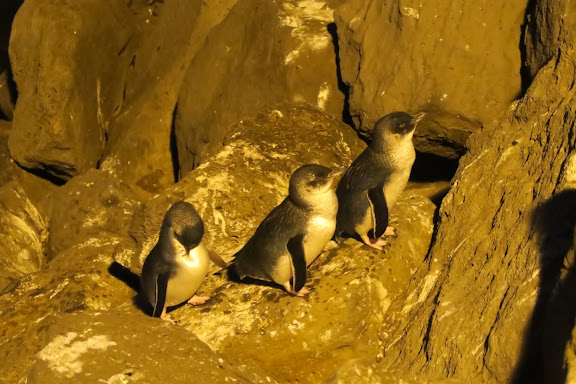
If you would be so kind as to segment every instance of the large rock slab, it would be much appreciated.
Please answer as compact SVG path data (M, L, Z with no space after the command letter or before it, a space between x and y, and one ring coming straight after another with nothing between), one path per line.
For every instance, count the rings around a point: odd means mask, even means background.
M95 0L49 2L31 0L24 3L15 17L10 40L10 56L14 79L18 87L19 94L13 118L13 124L9 144L12 157L24 167L42 170L60 178L66 179L96 167L105 145L110 121L122 102L124 77L131 58L129 41L132 35L132 15L124 1L115 1L105 4Z
M139 38L140 46L133 56L126 80L123 106L111 124L111 131L101 168L113 173L126 182L137 185L145 190L156 193L165 187L174 183L178 170L176 146L172 131L174 111L182 82L191 59L202 45L207 35L215 25L219 24L237 0L210 1L168 0L159 6L157 2L152 5L145 5L150 11L147 19L150 23ZM156 6L154 10L148 7Z
M175 128L181 177L195 168L221 147L227 135L235 133L233 128L242 118L251 116L262 109L272 107L281 102L305 102L336 116L341 116L344 99L338 88L336 59L328 24L333 23L332 10L342 1L296 1L264 2L256 0L240 0L220 24L213 29L189 66L179 97L175 121Z
M521 91L521 54L519 48L527 0L505 3L496 0L454 3L448 0L424 3L397 0L381 3L365 0L361 1L351 0L335 10L335 17L338 30L340 62L343 81L350 86L350 111L356 127L365 135L372 130L375 120L386 114L400 109L412 112L434 110L456 114L484 124L492 122Z
M256 368L251 368L249 372L245 366L226 361L224 356L213 351L192 333L181 327L174 326L136 313L125 305L117 310L105 312L97 311L90 311L65 315L50 325L44 336L27 380L30 384L106 382L117 383L144 382L148 383L163 382L168 378L171 383L259 383L272 382L271 378L264 375Z
M0 186L0 291L8 284L29 273L36 272L46 266L46 261L44 250L47 237L47 222L32 203L19 183L14 181Z
M50 217L50 229L47 253L50 260L69 248L84 242L89 242L95 238L108 235L119 238L127 233L132 211L138 206L138 198L147 195L139 195L134 192L131 187L106 171L96 170L90 170L83 175L75 177L59 189L53 200L53 206Z
M171 316L218 352L225 352L249 366L260 367L281 382L299 381L309 383L320 382L334 373L336 366L361 357L374 361L381 359L383 346L379 335L382 321L390 304L404 289L412 275L423 262L430 245L435 207L427 198L413 191L407 191L396 205L391 217L400 234L387 252L379 252L351 239L341 242L338 247L326 250L309 270L308 285L315 291L305 298L292 297L279 288L231 283L223 274L209 275L199 292L213 297L204 307L176 309ZM120 243L115 256L117 261L137 271L156 240L163 215L171 203L178 200L187 200L195 205L205 222L207 246L228 260L248 239L265 215L286 196L290 172L305 163L314 162L330 166L349 165L365 146L350 128L309 107L284 107L245 121L221 151L164 193L148 201L135 213L130 232L133 243Z
M539 52L554 52L551 59L539 70L525 96L511 105L498 122L484 127L481 134L474 134L469 138L470 152L463 157L451 189L442 203L438 233L426 264L415 275L404 296L393 303L388 313L396 315L386 320L382 333L386 347L382 363L388 370L433 376L442 374L469 382L499 383L516 382L542 382L561 383L574 378L574 301L574 209L576 117L574 90L576 63L574 59L575 19L567 16L571 1L535 2L535 9L545 14L535 18L548 26L562 25L555 40L552 35L541 40L553 44L530 54L537 58ZM530 39L540 39L538 34Z

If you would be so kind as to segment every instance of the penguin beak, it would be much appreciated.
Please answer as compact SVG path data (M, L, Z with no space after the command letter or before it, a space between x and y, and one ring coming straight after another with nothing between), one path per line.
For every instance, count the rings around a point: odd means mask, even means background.
M414 127L423 119L426 114L426 112L420 112L411 116L413 116L413 119L411 121L411 125L415 126Z
M333 178L338 176L342 174L346 171L348 167L344 166L342 167L334 168L328 175L329 178Z

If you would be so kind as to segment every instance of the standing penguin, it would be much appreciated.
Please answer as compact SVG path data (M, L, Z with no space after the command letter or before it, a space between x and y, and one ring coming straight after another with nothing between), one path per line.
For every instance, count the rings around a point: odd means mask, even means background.
M389 211L407 184L415 157L415 153L412 138L416 126L425 114L421 113L413 116L403 112L394 112L383 117L377 122L373 131L372 141L368 146L352 164L342 178L337 189L339 208L337 218L336 237L344 233L353 236L357 234L366 245L381 250L383 246L389 245L384 236L396 236L396 229L388 226L389 216Z
M308 164L299 168L292 174L289 184L289 195L280 205L273 209L257 228L255 234L236 255L231 267L231 272L241 279L247 277L277 283L292 295L303 296L310 291L304 287L306 279L306 268L317 258L334 234L338 204L337 198L332 186L334 177L342 173L343 169L332 170L320 165Z
M204 223L192 204L181 201L172 205L165 215L161 228L158 242L147 257L144 263L141 276L141 284L143 293L153 307L153 316L164 320L171 321L170 317L166 313L167 308L184 302L194 305L205 303L210 297L205 296L198 297L194 295L202 283L208 272L209 258L213 258L216 263L220 265L226 264L216 254L209 252L202 242L204 231Z

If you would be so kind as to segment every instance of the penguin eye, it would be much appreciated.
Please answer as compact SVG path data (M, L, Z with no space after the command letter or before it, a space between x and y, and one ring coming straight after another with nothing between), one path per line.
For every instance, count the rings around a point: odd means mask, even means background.
M403 124L399 124L401 125L398 127L403 128L405 127L405 123L401 123Z

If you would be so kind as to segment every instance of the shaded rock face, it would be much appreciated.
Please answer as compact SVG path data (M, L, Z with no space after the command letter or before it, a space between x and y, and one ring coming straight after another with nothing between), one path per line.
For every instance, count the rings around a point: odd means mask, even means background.
M413 137L413 142L416 150L422 153L430 154L448 159L458 159L467 152L466 142L471 133L480 131L480 125L455 115L451 115L446 113L432 112L428 112L418 124Z
M129 186L105 171L91 170L85 174L74 178L61 189L54 200L50 220L50 233L47 252L50 260L68 248L84 242L89 242L103 235L119 238L127 232L127 225L130 220L131 212L137 204L137 197Z
M101 6L99 1L86 0L79 3L75 1L52 3L31 0L22 5L14 21L10 44L10 54L13 73L19 90L19 98L15 109L9 143L11 155L21 166L42 170L62 178L68 178L95 167L100 158L105 144L111 118L121 105L123 92L123 77L131 57L126 52L131 34L131 14L123 1L116 1L105 7Z
M126 81L123 107L114 122L109 144L105 151L101 169L110 171L122 179L145 190L156 193L166 186L173 184L177 175L178 164L175 139L172 132L173 115L181 85L189 63L196 52L202 45L209 31L222 20L237 0L208 1L168 0L163 3L154 3L156 9L150 10L146 20L151 24L140 35L135 37L140 39L140 46L132 58ZM150 9L150 5L145 5L143 10Z
M387 369L432 376L443 374L470 382L533 382L562 383L574 376L573 330L575 315L573 282L574 196L574 130L575 124L574 77L576 65L573 59L575 32L573 5L569 0L553 3L537 1L531 21L547 24L538 33L551 28L556 32L544 39L534 35L526 38L540 43L528 53L530 69L535 70L538 62L543 63L524 97L510 107L497 123L487 125L469 139L470 152L462 159L451 190L442 203L438 233L426 265L417 271L404 296L392 304L387 321L383 366ZM554 52L547 62L547 52Z
M47 235L47 224L18 182L12 181L0 187L0 290L10 282L28 274L42 269L47 262L43 251Z
M23 0L5 0L0 5L0 119L6 119L11 120L13 115L14 104L16 96L16 90L12 78L8 53L9 37L13 19Z
M233 126L244 117L250 116L262 109L284 102L306 102L333 115L340 116L343 109L343 99L338 87L336 61L332 39L327 27L332 21L332 9L342 1L297 1L263 2L255 0L240 0L223 21L208 35L204 45L195 56L190 65L179 96L175 124L180 172L182 176L196 167L221 147L226 136L235 133Z
M422 110L438 110L461 115L471 120L486 123L492 122L521 91L521 56L518 48L527 0L504 4L498 1L490 1L454 4L450 1L421 4L397 0L384 3L366 0L348 2L336 9L335 16L340 48L340 61L343 81L350 86L350 111L355 125L364 134L372 130L374 124L382 115L399 110L414 112Z

